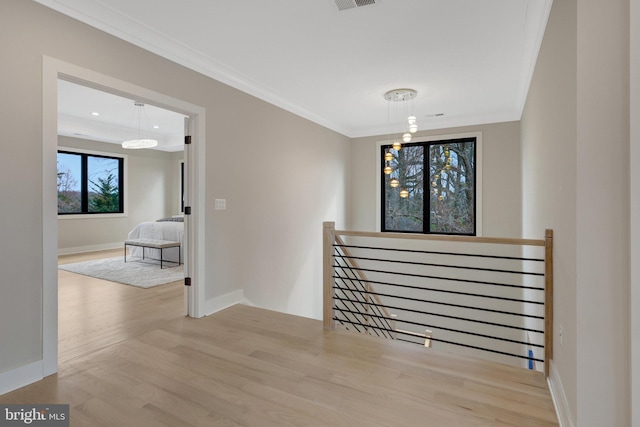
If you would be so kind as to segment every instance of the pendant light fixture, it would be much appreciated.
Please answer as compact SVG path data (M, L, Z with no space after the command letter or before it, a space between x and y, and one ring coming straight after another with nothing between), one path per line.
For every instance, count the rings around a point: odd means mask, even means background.
M148 119L146 115L146 111L144 109L145 104L139 101L134 101L134 109L132 118L132 122L137 120L137 130L138 128L137 138L128 140L122 142L122 147L126 149L137 149L152 148L158 146L158 141L154 139L146 139L141 137L142 129L142 116L144 115L148 125Z
M402 142L407 143L411 142L412 136L418 130L417 121L413 111L413 100L417 95L417 90L406 88L401 88L388 91L384 94L384 98L388 101L388 119L390 127L394 129L392 140L392 149L397 152L401 150L402 146ZM385 153L385 166L383 170L386 175L392 175L394 171L390 164L393 159L393 154L390 150ZM389 185L393 188L397 188L401 185L397 177L392 177L389 181ZM406 188L402 188L399 193L401 198L409 198L409 192ZM408 125L408 129L403 127Z
M385 93L384 97L389 103L389 108L388 112L390 125L394 126L401 126L398 128L400 130L394 140L398 142L401 138L404 143L410 142L412 138L412 134L416 132L418 128L417 124L417 120L413 112L413 101L417 96L417 90L406 88L400 88L391 90ZM405 119L408 124L407 131L402 130Z

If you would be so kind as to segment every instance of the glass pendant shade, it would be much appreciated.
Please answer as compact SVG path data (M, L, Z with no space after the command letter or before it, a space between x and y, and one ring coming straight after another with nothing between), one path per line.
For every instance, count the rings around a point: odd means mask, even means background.
M385 154L384 159L385 161L389 161L393 160L393 154L389 151L388 150Z
M402 198L406 198L410 195L409 194L408 190L404 189L400 191L400 197Z
M135 139L129 140L122 142L122 147L128 149L135 149L152 148L158 146L158 141L150 139Z
M393 142L392 147L394 150L398 151L400 150L402 146L400 142L396 140L396 141Z
M417 128L416 117L413 115L412 115L408 117L409 131L409 132L413 134L414 133L417 131L418 127Z
M390 183L389 183L392 188L397 188L399 186L399 182L398 179L394 178L390 180Z
M412 137L411 133L407 132L403 134L403 141L406 143L410 142L412 138Z
M390 166L386 166L384 169L384 173L388 175L392 173L393 171L393 170Z
M142 115L144 114L146 119L146 113L144 110L144 103L135 100L134 105L134 109L133 116L135 120L137 117L137 134L138 138L135 138L122 142L121 146L126 149L137 149L152 148L158 146L158 141L153 139L143 138L141 136L142 131L141 127Z

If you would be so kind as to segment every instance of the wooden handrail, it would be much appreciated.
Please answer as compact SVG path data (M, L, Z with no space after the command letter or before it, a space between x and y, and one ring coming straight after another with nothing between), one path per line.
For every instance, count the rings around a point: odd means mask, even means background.
M386 238L412 240L442 241L492 244L515 245L540 246L545 246L545 240L535 239L502 238L488 237L466 236L423 235L425 234L397 233L388 233L356 231L334 230L334 235L339 236L370 237L377 238Z

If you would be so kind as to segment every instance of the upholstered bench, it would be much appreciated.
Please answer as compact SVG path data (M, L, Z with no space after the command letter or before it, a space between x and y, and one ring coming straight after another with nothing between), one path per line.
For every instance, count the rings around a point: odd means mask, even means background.
M160 249L160 267L163 268L163 263L165 262L176 263L177 265L181 265L181 242L164 240L140 238L141 239L129 239L124 242L124 262L127 262L127 246L136 246L142 248L142 259L145 260L144 248ZM163 260L163 253L164 249L173 248L178 247L178 262Z

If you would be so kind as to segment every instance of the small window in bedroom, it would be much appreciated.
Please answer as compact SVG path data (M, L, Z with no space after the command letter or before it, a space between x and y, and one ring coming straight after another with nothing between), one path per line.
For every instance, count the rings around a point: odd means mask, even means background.
M59 150L57 158L58 215L81 214L115 214L124 212L123 195L124 158L111 156Z
M394 150L391 145L382 145L380 156L382 166L381 193L382 221L381 228L382 232L410 232L428 234L476 235L476 137L402 144L400 150Z

